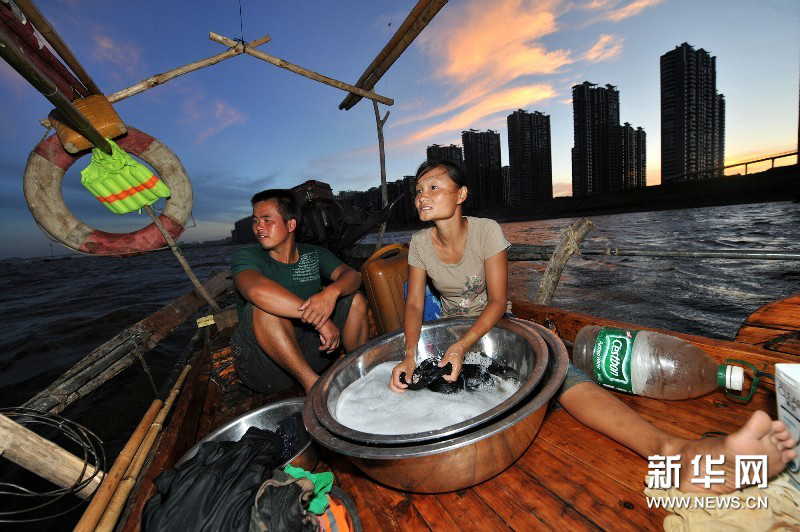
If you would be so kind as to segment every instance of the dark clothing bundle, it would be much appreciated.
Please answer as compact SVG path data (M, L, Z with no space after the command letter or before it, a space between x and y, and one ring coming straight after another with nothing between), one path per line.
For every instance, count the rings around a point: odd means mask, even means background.
M452 364L448 363L442 367L437 366L440 358L430 358L423 360L416 368L409 383L405 377L405 373L401 374L400 381L408 385L409 390L417 390L425 388L438 393L451 394L464 390L469 391L475 391L494 388L495 383L491 376L494 375L505 379L518 377L515 371L509 367L500 365L484 355L481 358L483 363L467 363L462 366L462 370L457 380L453 382L448 382L443 379L443 375L449 375L452 370Z
M202 445L195 456L177 468L166 471L155 480L157 492L148 502L143 513L142 524L146 532L185 530L189 531L220 530L248 532L256 494L264 482L273 476L273 471L287 461L298 448L294 435L298 432L289 428L301 422L298 415L282 421L276 433L251 427L239 442L209 442ZM282 510L292 519L304 513L300 497L292 493L281 497L285 501L294 500L295 507L283 506ZM316 530L305 526L306 520L286 520L286 530Z

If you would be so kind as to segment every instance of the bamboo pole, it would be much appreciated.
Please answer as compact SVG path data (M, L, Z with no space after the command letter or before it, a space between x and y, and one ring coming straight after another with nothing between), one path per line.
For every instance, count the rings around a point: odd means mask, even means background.
M128 441L124 448L117 457L112 467L105 476L101 484L73 531L79 532L88 532L93 530L102 516L123 475L127 470L145 436L146 432L163 405L162 400L156 399L152 403Z
M88 90L92 94L102 94L102 92L83 68L75 57L71 50L61 38L49 22L30 0L16 0L17 5L34 26L42 35L58 54L61 58Z
M370 91L381 77L393 64L447 2L447 0L419 0L404 20L390 40L365 70L357 81L356 86ZM361 97L355 94L348 94L339 105L339 109L348 110L360 101Z
M63 488L70 488L94 475L86 486L75 494L81 498L88 499L101 483L103 473L83 460L4 415L0 413L0 455L43 478Z
M580 243L594 226L589 219L583 218L573 223L562 232L561 239L548 264L545 272L540 282L539 289L533 301L538 304L549 305L560 280L561 275L567 262L572 255L580 252Z
M272 38L268 35L245 44L237 42L235 47L216 55L181 66L163 73L154 75L126 88L111 94L106 97L110 103L115 103L163 84L177 77L218 63L226 59L243 54L246 47L256 47L268 43ZM51 127L49 119L42 119L40 122L43 127Z
M287 61L282 59L260 51L246 47L244 53L295 73L342 90L354 93L367 98L377 101L386 105L394 105L393 100L370 91L359 88L349 84L323 75ZM214 41L229 47L235 47L237 42L227 37L211 32L210 31L209 38Z
M244 53L246 48L254 48L267 43L272 39L269 35L265 36L245 44L238 42L228 50L219 54L181 66L166 72L152 76L138 83L109 95L108 98L111 103L117 102L150 89L182 75L216 64L224 60Z
M721 259L759 260L778 260L795 261L800 260L800 252L786 252L763 250L677 250L633 247L629 248L606 247L608 248L580 248L581 255L596 256L636 256L658 258L698 258ZM512 244L508 251L508 261L530 261L549 260L556 248L552 246L547 246L520 244ZM350 255L354 258L366 259L374 252L374 246L363 244L353 246Z
M200 296L205 300L215 313L220 313L222 310L212 296L207 292L194 273L170 233L164 227L150 205L144 207L145 212L150 216L164 238L183 269Z
M180 392L187 375L191 369L191 365L187 364L182 371L158 415L149 428L133 459L113 495L98 525L95 530L109 532L113 530L131 491L150 451L176 398Z
M383 127L389 116L390 112L388 110L382 119L381 119L377 101L373 100L373 108L375 116L377 133L379 145L380 175L381 177L381 188L382 208L385 209L388 204L388 193L386 179L385 155L384 142ZM384 221L380 227L379 236L375 251L381 248L383 244L383 237L388 221Z

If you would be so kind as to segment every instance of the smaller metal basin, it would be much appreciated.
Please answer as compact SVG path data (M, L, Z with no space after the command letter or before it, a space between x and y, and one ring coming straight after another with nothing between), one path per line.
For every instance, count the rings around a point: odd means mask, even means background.
M272 403L246 413L213 431L193 446L175 464L176 468L196 455L202 443L216 441L239 441L250 427L256 427L261 429L275 431L282 420L297 413L302 414L304 406L304 398L298 397ZM309 471L313 471L317 464L318 458L317 452L308 433L304 429L297 439L300 443L299 448L293 451L292 456L286 463L281 464L281 468L287 464L291 464Z

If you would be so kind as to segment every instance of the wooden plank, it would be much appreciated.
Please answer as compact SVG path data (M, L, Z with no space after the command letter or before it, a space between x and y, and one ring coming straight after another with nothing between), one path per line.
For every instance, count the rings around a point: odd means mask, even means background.
M773 327L758 326L743 324L738 331L736 337L736 342L739 342L749 344L762 344L778 336L784 335L791 332L790 330Z
M412 503L428 526L432 530L439 532L460 532L461 527L446 510L439 501L436 495L412 494L411 497Z
M423 530L431 530L412 502L410 494L392 489L379 485L366 477L347 461L340 457L326 457L326 462L332 466L336 480L342 488L353 496L359 509L359 514L364 521L363 525L365 530L386 530L390 531Z
M475 487L476 492L513 530L536 530L544 528L564 528L571 531L586 530L598 530L597 526L585 517L578 513L572 506L544 488L536 479L529 476L517 466L513 466L496 477Z
M477 494L472 488L455 492L446 493L437 495L439 501L455 522L459 524L462 530L479 532L486 531L506 531L511 529L496 512L482 499Z
M603 473L575 460L573 456L542 439L536 439L532 446L521 458L518 463L520 468L533 478L537 479L544 488L558 496L562 500L569 501L576 511L590 519L601 528L612 530L661 530L664 511L651 511L647 509L642 489L636 491L630 489ZM606 449L599 449L595 452L602 452Z
M559 409L550 413L543 424L537 437L553 447L558 448L571 455L573 459L582 463L587 467L594 469L614 478L618 482L633 490L640 488L645 474L644 460L635 453L604 435L589 429L563 409Z
M777 328L789 330L800 330L800 294L796 294L779 301L769 303L761 307L754 312L745 320L744 324L747 325Z

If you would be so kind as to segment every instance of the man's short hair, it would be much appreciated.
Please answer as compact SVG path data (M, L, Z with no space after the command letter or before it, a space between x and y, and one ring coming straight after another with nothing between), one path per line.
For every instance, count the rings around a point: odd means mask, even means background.
M294 194L290 189L269 189L256 193L251 199L251 204L254 205L260 202L275 199L278 211L286 223L291 219L295 219L299 226L301 219L301 211Z
M459 187L466 186L466 181L464 173L461 167L457 164L448 160L432 159L428 159L421 164L417 170L416 175L417 180L425 173L437 167L443 167L453 182Z

